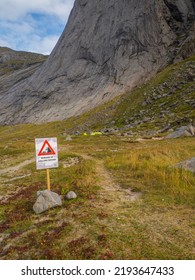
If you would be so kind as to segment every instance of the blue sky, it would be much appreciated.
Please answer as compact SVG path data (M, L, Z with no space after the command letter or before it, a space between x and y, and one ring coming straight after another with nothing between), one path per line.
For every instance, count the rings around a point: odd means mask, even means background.
M74 3L74 0L0 0L0 45L1 47L5 46L17 50L27 51L46 54L50 54L50 53L55 45L65 27L67 20Z

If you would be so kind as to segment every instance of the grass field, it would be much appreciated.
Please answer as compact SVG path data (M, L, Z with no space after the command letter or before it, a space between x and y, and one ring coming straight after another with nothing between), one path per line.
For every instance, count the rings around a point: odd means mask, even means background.
M84 136L73 136L71 141L67 141L63 134L66 126L65 121L43 125L23 125L0 128L0 148L1 154L0 175L0 259L195 259L194 237L195 233L195 175L188 171L174 168L174 164L195 156L195 138L156 140L135 141L126 137L120 137L112 135ZM41 137L57 137L59 149L59 168L51 170L51 189L63 196L63 206L52 209L40 215L37 215L31 210L36 199L36 191L47 188L45 170L36 170L35 163L35 156L34 139ZM77 199L69 201L65 200L64 195L70 190L75 191L78 195Z

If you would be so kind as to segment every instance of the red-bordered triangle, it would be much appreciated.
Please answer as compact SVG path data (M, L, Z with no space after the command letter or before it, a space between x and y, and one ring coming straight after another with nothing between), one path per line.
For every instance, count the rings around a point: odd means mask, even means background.
M38 155L39 156L44 156L53 155L57 154L55 152L47 140L45 140L42 147L39 152Z

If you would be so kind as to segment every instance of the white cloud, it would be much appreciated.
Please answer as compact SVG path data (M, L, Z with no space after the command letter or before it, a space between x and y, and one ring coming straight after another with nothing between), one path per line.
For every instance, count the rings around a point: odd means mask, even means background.
M49 54L54 47L59 37L54 35L50 35L52 36L41 37L37 36L34 36L33 40L29 42L28 42L27 46L29 51L32 52L39 53L40 49L42 54Z
M30 0L32 1L26 0L0 0L0 18L2 19L15 20L27 14L28 13L36 12L55 15L56 16L62 19L67 18L73 5L74 1L75 0Z
M6 46L12 48L16 50L23 50L30 51L47 54L51 52L63 30L74 2L74 0L33 0L29 1L25 0L0 0L0 46Z

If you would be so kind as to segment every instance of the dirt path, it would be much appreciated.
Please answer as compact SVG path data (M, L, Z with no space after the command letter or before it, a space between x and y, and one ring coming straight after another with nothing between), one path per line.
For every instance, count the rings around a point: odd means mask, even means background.
M115 182L112 174L108 171L104 165L104 164L103 160L95 159L94 157L84 154L79 155L81 156L87 160L94 160L96 164L96 170L99 180L99 184L102 188L101 192L101 196L104 197L109 197L113 204L118 204L121 205L121 202L129 201L133 202L140 198L141 197L141 193L132 192L130 188L128 189L121 188L121 186Z
M100 160L86 154L78 154L79 157L80 155L83 159L87 160L91 160L95 161L96 166L96 170L99 180L99 185L100 185L102 189L101 193L102 197L104 197L108 196L113 199L115 197L114 201L128 201L126 200L134 201L140 197L140 195L141 194L132 192L130 189L123 189L117 184L114 181L112 174L105 168L103 160ZM34 162L36 160L33 158L24 161L14 166L3 169L0 170L0 175L17 171L22 168L29 164ZM29 176L29 174L21 176L15 177L14 177L6 181L11 181L28 176ZM66 167L79 163L78 159L69 164L63 166Z
M96 169L98 176L100 179L100 185L102 188L102 195L106 196L109 192L109 195L115 203L116 205L116 203L121 205L121 202L130 201L132 202L139 198L140 198L141 194L139 193L132 192L131 189L127 189L121 188L121 186L115 182L112 175L105 167L103 161L97 160L96 163Z
M4 177L0 177L0 183L4 184L5 183L10 183L15 180L20 179L27 177L31 175L30 173L26 174L20 175L15 174L15 172L19 170L29 164L35 161L35 159L33 158L22 161L21 163L20 163L14 166L5 168L0 170L0 176L4 174L5 174L9 173L9 177L12 177L5 179ZM1 203L5 203L13 196L18 192L21 191L21 187L17 187L13 185L10 186L12 186L11 189L7 190L6 193L7 194L0 195L0 201ZM14 189L14 193L13 191Z
M14 166L3 169L0 170L0 175L7 173L14 172L29 164L34 162L35 160L35 158L30 158L32 159L28 159Z
M103 160L98 159L90 155L88 155L84 153L77 153L73 153L76 154L86 160L91 160L95 161L96 168L96 172L99 179L98 183L102 189L101 194L102 198L105 197L109 197L109 198L116 207L116 204L121 205L121 201L122 202L128 201L133 202L140 198L141 197L141 193L132 192L130 188L128 189L121 188L120 185L115 182L113 176L106 168L104 164ZM73 164L76 163L75 164L79 163L79 161L74 161ZM67 147L63 149L67 150ZM113 207L114 205L110 206Z

